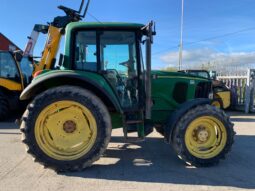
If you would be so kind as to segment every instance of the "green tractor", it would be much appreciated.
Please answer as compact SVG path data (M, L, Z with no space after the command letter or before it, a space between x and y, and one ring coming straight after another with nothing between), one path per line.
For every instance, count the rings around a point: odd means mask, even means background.
M151 71L151 46L155 32L153 28L153 22L147 25L128 23L95 23L73 22L67 25L65 32L65 52L59 60L60 70L42 71L22 93L19 99L31 101L23 115L20 128L23 135L23 141L27 147L27 152L33 156L36 161L49 168L59 171L75 171L82 170L92 165L105 151L110 140L112 129L123 128L124 136L128 140L130 132L137 132L137 139L142 140L156 128L164 137L165 141L172 145L178 156L186 163L198 166L209 166L218 163L230 150L233 143L234 134L233 125L227 115L221 110L211 105L211 101L208 97L211 91L211 81L197 77L192 77L186 74L157 71ZM146 65L143 61L142 47L145 43L146 55ZM65 7L66 12L73 15L78 13Z

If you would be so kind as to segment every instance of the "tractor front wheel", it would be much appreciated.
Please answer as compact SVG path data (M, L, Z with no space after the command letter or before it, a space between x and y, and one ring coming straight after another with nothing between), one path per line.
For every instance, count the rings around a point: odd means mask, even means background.
M92 165L92 163L99 159L101 155L105 150L109 142L111 134L111 122L108 110L99 98L89 91L73 86L62 86L48 90L36 97L29 105L22 118L21 130L23 135L23 142L27 145L29 153L39 162L45 166L53 169L57 171L78 171L83 169Z
M218 163L220 159L224 159L226 154L230 151L232 145L234 140L234 134L233 125L230 121L229 117L221 110L213 106L209 105L201 105L189 111L179 120L173 133L173 146L179 157L183 160L188 164L196 166L210 166Z

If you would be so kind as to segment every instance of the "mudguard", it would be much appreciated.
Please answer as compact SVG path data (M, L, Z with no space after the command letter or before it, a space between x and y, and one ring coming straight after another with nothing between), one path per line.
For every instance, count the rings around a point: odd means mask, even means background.
M165 140L167 143L171 143L171 139L172 133L177 123L182 116L191 109L199 105L211 104L212 100L205 98L200 98L198 99L194 99L186 102L180 105L179 106L177 110L172 113L169 117L169 119L165 128L164 134Z
M40 75L32 81L32 83L22 92L20 96L20 100L27 100L31 99L42 92L52 87L63 85L71 85L83 87L95 93L99 98L103 98L107 103L105 104L111 104L116 110L118 112L122 113L121 107L117 97L110 86L102 76L98 74L90 72L83 72L63 71L60 70L56 71L50 71Z

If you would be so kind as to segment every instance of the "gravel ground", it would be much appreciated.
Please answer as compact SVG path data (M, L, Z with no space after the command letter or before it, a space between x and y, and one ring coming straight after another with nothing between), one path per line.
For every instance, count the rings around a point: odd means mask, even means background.
M24 145L20 142L20 133L17 126L10 119L10 122L0 123L0 191L11 190L24 190L28 191L37 190L87 190L91 191L110 190L116 190L120 191L125 190L151 190L155 191L160 190L179 190L183 191L188 190L226 190L255 189L255 115L246 115L239 113L229 113L235 125L236 136L232 151L228 156L226 160L221 162L218 166L207 168L196 168L187 166L181 161L176 156L169 145L164 144L163 140L159 134L155 132L148 137L145 142L135 143L125 143L121 130L114 130L111 142L104 156L90 168L83 172L75 173L56 174L53 170L44 169L40 164L34 163L30 156L25 153Z

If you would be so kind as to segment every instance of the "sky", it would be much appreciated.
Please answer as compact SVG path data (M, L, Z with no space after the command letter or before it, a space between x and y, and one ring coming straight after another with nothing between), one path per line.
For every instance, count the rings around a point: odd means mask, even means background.
M184 0L184 5L183 68L189 68L208 63L216 63L221 66L225 64L238 67L245 67L255 63L255 13L254 9L255 5L255 0ZM84 21L96 21L93 16L102 22L105 21L132 22L145 24L152 20L156 21L156 26L157 34L154 40L152 58L153 68L158 69L169 67L178 67L178 47L180 40L180 30L181 0L112 0L91 0L91 4L89 9L89 13ZM54 17L63 14L56 6L61 5L70 7L74 9L78 9L80 0L5 0L1 0L0 13L0 31L9 38L21 48L24 49L28 38L33 28L34 24L44 24L53 20ZM45 38L41 37L36 47L35 54L39 54L43 48Z

